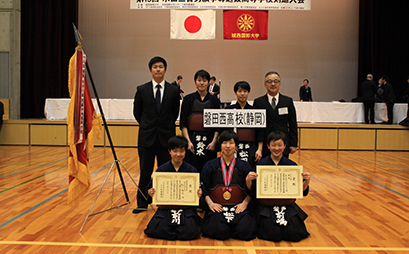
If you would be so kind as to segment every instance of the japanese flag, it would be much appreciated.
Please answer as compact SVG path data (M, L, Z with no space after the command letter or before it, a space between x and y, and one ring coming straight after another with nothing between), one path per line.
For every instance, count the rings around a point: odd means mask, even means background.
M171 10L171 29L170 35L171 39L192 40L208 40L215 39L215 10L202 10L198 11L184 10Z

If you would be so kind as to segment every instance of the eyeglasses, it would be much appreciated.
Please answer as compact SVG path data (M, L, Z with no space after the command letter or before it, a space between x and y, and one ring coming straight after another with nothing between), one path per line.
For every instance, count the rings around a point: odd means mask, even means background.
M264 82L271 84L273 84L271 83L277 84L281 82L280 80L276 79L272 80L270 79Z

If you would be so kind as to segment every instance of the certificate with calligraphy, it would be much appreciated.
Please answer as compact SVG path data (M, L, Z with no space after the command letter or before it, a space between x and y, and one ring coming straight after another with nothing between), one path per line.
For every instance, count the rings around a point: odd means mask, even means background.
M268 199L272 199L303 198L303 179L301 174L303 171L303 166L284 166L258 165L257 168L258 177L257 178L257 198Z
M152 203L156 205L174 205L199 206L199 198L197 192L200 186L199 184L200 174L198 173L181 173L159 172L153 172L153 188L155 188L155 193L153 197Z

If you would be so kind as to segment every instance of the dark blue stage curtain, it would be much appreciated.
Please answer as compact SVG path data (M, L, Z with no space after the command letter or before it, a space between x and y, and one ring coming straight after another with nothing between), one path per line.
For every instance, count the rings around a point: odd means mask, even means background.
M374 74L374 81L377 82L381 76L387 75L394 89L397 101L403 103L404 101L402 95L407 86L406 78L409 74L409 38L408 34L409 20L407 13L409 6L409 1L405 0L394 0L390 1L384 0L360 0L359 39L359 43L358 86L365 80L368 73Z
M50 0L21 0L21 118L44 118L44 106L46 98L68 98L68 67L69 59L74 52L76 44L72 23L78 26L78 0L66 0L62 1Z

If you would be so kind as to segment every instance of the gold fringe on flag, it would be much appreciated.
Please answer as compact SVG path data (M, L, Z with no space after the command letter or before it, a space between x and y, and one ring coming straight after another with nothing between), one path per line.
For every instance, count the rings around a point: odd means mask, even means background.
M86 163L79 162L77 148L82 144L75 144L75 128L74 124L75 110L75 101L76 85L77 65L76 61L77 51L83 49L77 47L74 54L71 58L69 64L69 79L68 83L71 100L69 104L67 115L68 133L68 141L70 152L70 156L68 162L68 172L70 180L68 194L68 204L73 205L78 205L80 200L84 196L90 185L90 176L88 158L94 146L94 134L99 140L102 136L101 127L102 124L101 119L101 115L97 116L95 110L93 110L92 119L92 128L88 133L87 139L82 142L86 142L83 144L86 154Z

